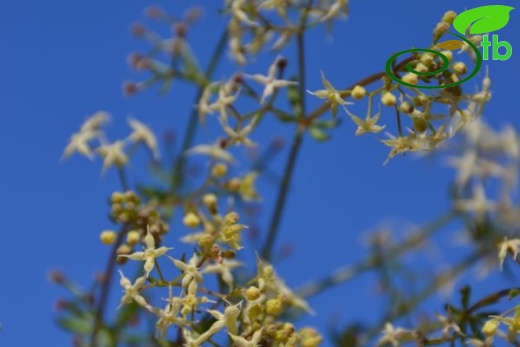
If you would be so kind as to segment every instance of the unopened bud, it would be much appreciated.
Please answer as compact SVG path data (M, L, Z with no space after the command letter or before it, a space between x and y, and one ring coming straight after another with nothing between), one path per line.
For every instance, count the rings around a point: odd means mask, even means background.
M260 292L259 288L258 288L254 286L250 286L245 292L245 293L247 300L252 301L257 300L260 296L261 293Z
M450 24L452 24L457 15L458 14L454 11L446 11L443 16L441 21Z
M117 237L117 236L116 232L109 230L107 230L100 233L100 239L102 243L106 245L110 245L114 243Z
M195 228L200 225L200 220L198 216L194 213L192 212L188 212L183 219L183 224L188 227L191 228Z
M381 102L386 106L394 106L396 103L396 98L393 94L389 92L385 92L382 96L381 98Z
M466 63L460 62L456 62L458 63L453 64L452 68L457 74L462 75L466 73L467 72L467 68L465 64Z
M366 90L364 87L357 85L352 89L352 90L351 94L354 99L362 99L366 94Z

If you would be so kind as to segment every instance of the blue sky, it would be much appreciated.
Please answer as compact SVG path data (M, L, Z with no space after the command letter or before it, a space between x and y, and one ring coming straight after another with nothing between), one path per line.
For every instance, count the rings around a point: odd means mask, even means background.
M55 346L68 345L70 338L53 324L53 302L65 293L46 282L46 272L57 267L87 286L104 264L108 249L98 242L98 232L111 226L106 218L106 199L119 185L115 171L102 175L99 161L91 162L77 156L63 163L59 159L70 135L77 129L86 116L102 109L114 115L108 136L113 140L127 135L126 117L130 114L158 129L182 133L190 107L184 100L193 98L193 91L179 83L167 95L159 95L155 88L132 98L125 97L120 90L123 80L143 78L130 70L126 63L127 53L147 47L129 35L129 24L142 19L143 8L153 3L141 1L121 1L12 0L3 2L0 14L0 39L3 49L0 58L0 117L1 121L0 146L3 159L0 169L0 198L3 244L0 260L4 267L0 298L0 346L27 346L44 341ZM388 150L373 137L354 137L354 125L346 121L326 144L305 138L281 231L278 245L292 244L294 255L279 264L278 272L295 286L365 256L360 235L384 219L409 220L414 223L427 222L447 208L447 186L453 172L434 160L399 157L383 168ZM428 45L433 28L445 11L491 4L484 1L454 3L446 0L432 2L369 0L353 0L349 19L335 25L334 40L328 39L324 30L317 29L308 36L307 85L309 89L321 88L320 70L336 85L345 86L376 71L382 71L387 58L396 51ZM500 39L511 43L514 56L506 62L487 62L493 83L493 99L486 109L485 117L498 126L509 123L519 126L518 81L520 77L519 60L515 51L520 45L520 18L515 10L507 27L500 31ZM333 315L339 315L342 323L355 316L370 317L382 307L368 294L373 283L368 275L317 297L310 302L319 314L304 321L325 329ZM209 10L190 34L194 50L206 60L223 25ZM289 142L292 130L270 123L258 130L253 139L265 143L277 135ZM276 190L263 182L265 204L258 219L261 230L265 230ZM258 62L245 68L246 72L264 72L274 56L266 54ZM138 155L131 163L132 183L147 173ZM158 1L165 8L181 14L191 1ZM214 139L214 133L207 130L199 132L198 143ZM287 151L286 147L272 167L280 173ZM219 78L232 74L227 62L217 74ZM297 71L290 59L293 53L288 51L289 71ZM317 100L310 99L310 108L319 104ZM513 1L503 1L505 5L514 5Z

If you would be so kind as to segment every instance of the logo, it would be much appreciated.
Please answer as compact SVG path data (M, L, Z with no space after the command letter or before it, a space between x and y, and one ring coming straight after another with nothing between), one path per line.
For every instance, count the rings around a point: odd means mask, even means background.
M475 76L481 68L483 60L490 60L490 47L491 49L491 59L501 61L508 60L512 55L512 47L510 43L506 41L500 41L497 34L491 35L491 41L489 33L496 31L506 26L509 21L509 12L515 8L505 5L489 5L471 9L463 12L453 19L453 27L459 33L447 32L447 33L459 39L448 40L437 44L431 49L423 49L419 48L406 50L397 53L391 56L387 61L385 68L386 72L391 79L399 84L412 88L425 89L432 89L449 88L463 83L469 80ZM441 74L449 68L449 59L439 50L456 50L466 46L473 51L475 58L475 66L471 73L466 77L456 82L435 86L423 85L417 85L405 82L395 75L393 68L393 64L400 55L408 53L428 52L433 54L442 60L442 65L434 71L428 71L424 72L416 71L413 67L414 61L408 62L406 66L407 71L413 74L426 77ZM482 54L476 45L467 38L470 35L478 35L483 34L480 44L483 49ZM504 48L502 54L500 48Z

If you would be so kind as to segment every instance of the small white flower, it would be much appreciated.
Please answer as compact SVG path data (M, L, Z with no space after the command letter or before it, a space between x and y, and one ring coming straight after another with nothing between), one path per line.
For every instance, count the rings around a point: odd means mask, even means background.
M97 150L104 159L103 166L103 171L106 171L110 166L114 166L119 167L124 166L128 161L128 157L124 151L125 141L118 140L111 144L105 144L100 146Z
M259 74L249 75L244 75L245 77L250 78L261 84L265 86L261 99L261 103L264 103L265 99L273 93L277 88L285 87L298 84L297 82L293 81L284 80L280 80L276 79L276 73L278 69L277 67L279 62L281 58L279 56L269 68L267 76Z
M262 334L263 328L262 329L255 331L251 339L252 340L247 340L243 337L230 333L228 333L237 347L255 347L259 346L260 339Z
M207 155L215 159L219 159L231 163L235 162L233 156L227 151L221 148L217 142L216 144L212 145L199 145L192 148L186 152L186 155L190 155L197 154Z
M129 118L128 122L133 131L130 135L129 138L130 141L138 143L138 142L142 142L150 149L154 157L157 161L159 158L159 152L158 147L157 140L154 134L149 127L135 119Z
M119 307L120 307L133 301L137 303L141 306L146 308L150 308L145 299L141 296L140 291L146 282L146 277L138 277L133 285L130 280L124 276L124 275L120 270L119 272L121 277L120 284L123 288L125 293L121 299Z
M520 246L520 239L513 239L509 240L505 236L503 243L502 241L499 245L499 251L498 256L500 263L500 270L502 271L503 267L503 263L509 251L513 252L513 259L516 260L519 252Z
M223 261L205 266L202 271L203 274L210 273L219 273L222 279L228 286L231 291L233 288L233 278L232 271L238 267L243 266L243 263L239 261L233 260L224 259Z
M180 269L183 273L182 286L183 288L187 288L191 281L195 279L196 283L202 283L203 278L198 268L198 264L199 260L195 253L187 263L175 259L171 257L169 257L176 267Z
M480 184L476 184L473 190L473 196L469 199L459 200L455 202L455 208L461 211L471 212L476 214L478 218L482 218L485 213L496 209L496 204L486 199L484 187Z
M383 331L383 335L378 342L376 346L381 346L390 343L395 347L399 347L402 339L407 336L414 332L400 328L396 328L390 323L386 323Z
M252 147L256 146L255 143L248 138L249 135L253 130L257 122L257 118L255 118L246 126L238 130L234 130L234 129L230 127L226 120L221 117L219 120L224 131L229 137L231 141L231 144L243 144L248 147Z
M148 227L148 231L144 239L147 248L143 251L133 253L129 255L120 255L123 257L127 257L133 260L141 261L145 261L144 268L147 278L153 269L155 265L155 259L165 254L169 250L174 249L162 246L156 249L155 246L155 240Z
M93 115L86 120L81 127L80 132L86 131L96 131L101 129L104 125L110 121L110 114L104 111L98 111Z
M78 132L72 135L69 143L66 147L62 156L62 159L68 158L75 152L77 152L89 158L89 159L93 159L93 152L89 142L95 139L99 139L99 132L92 130L86 130Z
M240 314L241 310L242 302L235 305L231 305L225 308L224 313L214 310L208 310L206 311L218 320L212 325L212 326L209 330L215 333L225 327L227 328L228 333L237 334L238 330L237 325L237 319Z

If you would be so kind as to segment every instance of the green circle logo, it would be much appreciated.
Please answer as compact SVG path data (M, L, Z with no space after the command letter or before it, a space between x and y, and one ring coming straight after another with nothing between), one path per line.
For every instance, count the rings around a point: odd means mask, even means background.
M476 57L476 63L472 72L465 78L456 82L443 85L433 86L423 85L416 85L402 81L398 76L396 76L392 68L394 61L402 54L418 52L429 52L441 58L443 62L442 66L435 71L427 72L420 72L415 70L412 66L412 62L408 62L406 68L408 72L421 76L433 76L441 73L448 69L449 65L449 61L447 57L439 51L430 49L422 49L420 48L401 51L393 55L387 60L385 68L386 72L391 79L397 83L411 88L424 89L438 89L454 87L467 81L474 77L480 69L482 64L482 56L478 48L471 42L463 36L449 31L448 33L457 37L469 45L474 52ZM445 48L451 49L447 47L457 47L456 40L451 40L446 43Z

